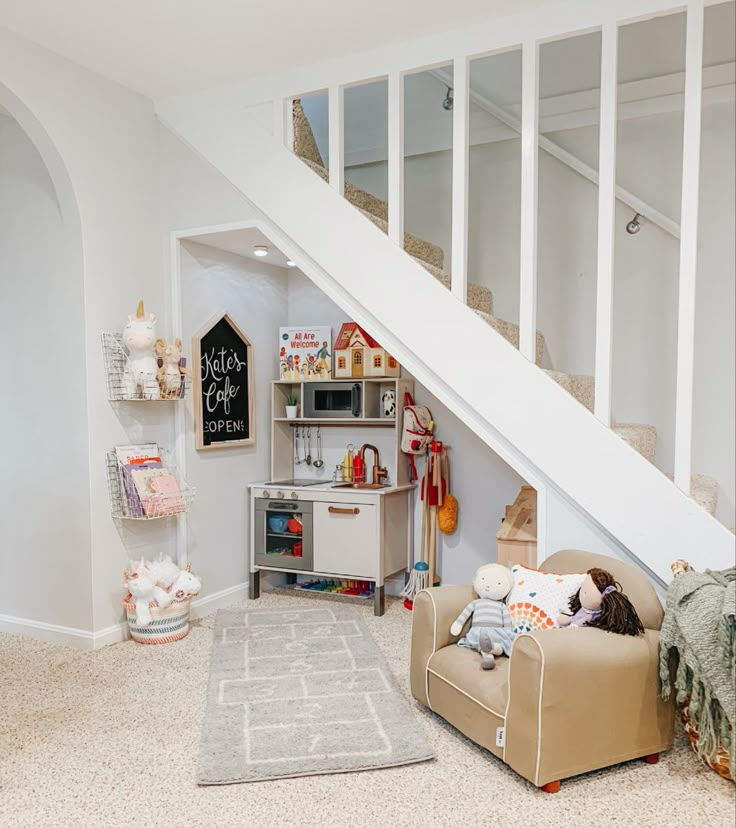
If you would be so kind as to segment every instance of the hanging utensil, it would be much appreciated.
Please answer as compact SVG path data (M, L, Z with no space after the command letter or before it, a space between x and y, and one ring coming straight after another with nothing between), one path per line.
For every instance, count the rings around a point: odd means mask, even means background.
M317 443L317 458L313 464L315 468L321 468L324 464L322 457L321 427L318 424L316 437Z
M306 454L305 459L306 464L312 466L311 445L311 424L307 428Z
M295 465L301 465L302 461L300 455L299 447L300 433L300 426L296 425L294 430L295 440L295 457L294 461Z

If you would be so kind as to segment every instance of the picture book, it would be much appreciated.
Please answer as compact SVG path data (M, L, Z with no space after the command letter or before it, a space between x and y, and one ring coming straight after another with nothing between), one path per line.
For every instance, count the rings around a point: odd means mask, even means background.
M306 381L321 381L330 380L332 376L332 349L331 326L301 327L283 327L279 329L279 375L281 380Z

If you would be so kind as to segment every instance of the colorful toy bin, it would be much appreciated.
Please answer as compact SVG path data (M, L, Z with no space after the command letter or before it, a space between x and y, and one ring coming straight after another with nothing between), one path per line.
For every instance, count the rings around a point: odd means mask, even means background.
M132 596L128 593L123 601L123 605L126 611L129 631L132 639L140 644L164 644L177 641L187 636L190 630L190 610L192 595L187 595L180 599L174 599L168 607L161 609L155 601L149 604L152 617L151 623L145 626L137 625L135 603L131 600Z

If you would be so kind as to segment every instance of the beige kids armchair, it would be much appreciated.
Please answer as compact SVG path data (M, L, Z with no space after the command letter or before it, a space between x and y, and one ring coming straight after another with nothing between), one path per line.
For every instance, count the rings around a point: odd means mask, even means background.
M561 779L640 757L651 763L657 762L659 752L672 746L674 705L659 698L658 646L663 610L652 586L641 571L616 559L575 550L564 550L551 555L538 569L567 575L597 567L610 571L634 605L645 628L645 634L637 638L586 628L542 630L522 634L516 639L510 658L498 658L494 671L482 671L477 652L455 645L460 636L450 635L450 625L474 595L472 585L440 587L421 591L414 600L411 651L411 691L415 698L500 759L533 784L550 792L558 791Z

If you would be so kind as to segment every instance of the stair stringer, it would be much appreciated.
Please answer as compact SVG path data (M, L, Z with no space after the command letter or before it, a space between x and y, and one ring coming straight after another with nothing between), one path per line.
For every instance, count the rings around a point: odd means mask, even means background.
M551 485L633 556L640 565L662 582L670 581L669 563L684 556L695 568L724 568L732 564L734 537L646 460L634 451L457 299L338 194L265 131L249 122L248 111L210 110L206 119L180 104L159 106L159 118L196 152L217 169L278 228L279 243L304 271L357 321L366 327L409 371L535 487Z

